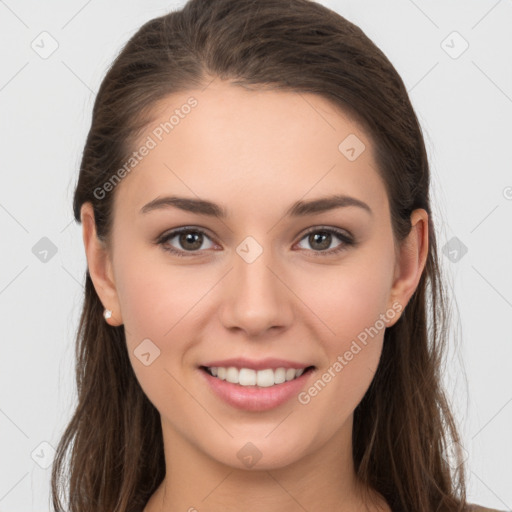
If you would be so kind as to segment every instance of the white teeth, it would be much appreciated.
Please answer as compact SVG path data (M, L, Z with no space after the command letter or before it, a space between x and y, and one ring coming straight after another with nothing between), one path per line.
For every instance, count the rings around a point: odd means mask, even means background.
M226 371L226 375L225 379L227 382L234 383L239 383L239 371L237 368L233 367L228 367Z
M244 386L255 385L256 385L257 379L257 375L256 371L251 369L244 368L239 371L238 379L238 383Z
M243 368L239 369L235 367L209 367L208 369L213 376L231 383L238 384L245 386L251 386L268 387L288 381L292 380L300 376L304 373L304 369L282 368L277 368L276 370L266 369L257 371L249 368Z
M280 384L286 381L286 370L283 368L279 368L275 370L274 375L274 383L276 384Z
M286 381L290 381L291 380L295 377L296 371L296 370L290 368L286 370Z
M271 369L267 369L265 370L261 370L257 372L257 385L260 387L269 387L274 385L275 384L274 375L274 371Z

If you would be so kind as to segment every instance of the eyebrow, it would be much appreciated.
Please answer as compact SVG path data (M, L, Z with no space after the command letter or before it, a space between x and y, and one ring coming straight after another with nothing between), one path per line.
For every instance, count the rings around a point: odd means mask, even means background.
M151 211L172 207L196 214L215 217L220 219L224 219L228 217L227 210L215 203L207 200L175 196L165 196L154 199L141 208L140 213L147 213ZM285 213L285 217L301 217L324 212L337 208L354 206L362 209L373 215L372 211L368 204L354 197L343 195L333 195L317 199L306 201L297 200Z

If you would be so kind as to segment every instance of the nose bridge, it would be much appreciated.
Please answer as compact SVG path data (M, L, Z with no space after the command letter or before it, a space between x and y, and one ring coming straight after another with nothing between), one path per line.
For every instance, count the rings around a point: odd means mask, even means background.
M224 299L222 319L226 327L238 327L252 334L256 334L271 327L282 326L290 321L291 311L286 287L277 276L280 263L274 258L271 247L262 245L253 236L247 236L237 247L233 259L233 270L230 274L231 283L228 294Z
M247 237L236 249L237 256L235 259L235 275L239 284L245 286L244 295L248 294L255 297L263 299L267 295L266 299L270 300L275 288L275 275L268 269L276 265L275 259L272 255L272 251L269 245L264 247L257 242L253 237Z

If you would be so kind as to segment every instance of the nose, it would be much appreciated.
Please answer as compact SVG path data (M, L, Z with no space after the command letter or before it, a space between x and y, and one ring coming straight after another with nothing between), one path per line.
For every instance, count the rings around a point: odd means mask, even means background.
M264 336L271 331L280 331L291 325L293 318L293 309L292 304L293 294L286 282L284 274L280 269L282 265L273 258L270 250L263 250L259 256L253 261L242 252L233 254L233 268L226 277L227 281L224 285L221 305L219 312L221 322L227 330L243 330L247 337L255 338Z

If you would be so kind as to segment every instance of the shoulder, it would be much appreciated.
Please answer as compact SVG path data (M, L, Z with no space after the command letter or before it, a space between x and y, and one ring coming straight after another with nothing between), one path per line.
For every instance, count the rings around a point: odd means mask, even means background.
M479 505L473 504L468 504L467 512L505 512L505 511L494 509L487 508Z

